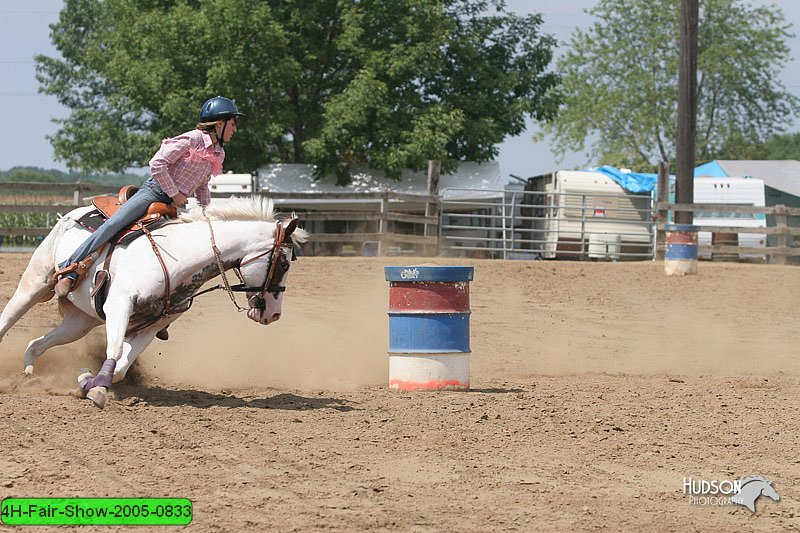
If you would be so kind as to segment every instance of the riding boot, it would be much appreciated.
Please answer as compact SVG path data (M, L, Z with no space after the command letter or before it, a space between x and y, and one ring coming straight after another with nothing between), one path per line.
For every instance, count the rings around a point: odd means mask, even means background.
M65 298L75 287L75 282L77 278L77 275L69 275L75 273L70 273L61 277L56 284L54 289L56 294L59 298Z

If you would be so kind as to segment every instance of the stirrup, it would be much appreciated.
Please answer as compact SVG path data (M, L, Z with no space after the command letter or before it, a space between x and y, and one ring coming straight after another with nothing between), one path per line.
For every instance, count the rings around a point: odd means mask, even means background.
M66 267L58 270L52 275L52 283L55 285L66 274L74 272L77 274L77 278L73 281L72 290L80 284L85 277L89 269L94 262L99 253L95 252L86 257L81 260Z

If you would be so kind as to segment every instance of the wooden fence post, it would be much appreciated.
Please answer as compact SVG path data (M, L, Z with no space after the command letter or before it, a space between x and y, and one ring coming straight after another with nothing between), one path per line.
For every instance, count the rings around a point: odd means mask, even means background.
M387 255L388 251L387 246L388 242L385 239L388 233L388 222L387 218L388 210L388 191L384 190L381 196L379 228L378 243L378 256L381 257Z
M775 206L776 227L779 231L777 238L777 247L784 248L789 245L788 218L788 212L785 205L780 204ZM773 255L773 263L780 265L785 265L787 262L787 255L783 253Z
M659 162L658 171L657 213L656 226L657 231L656 238L656 252L655 257L660 260L664 260L666 240L665 239L665 231L657 226L668 223L669 210L660 208L669 201L669 164L665 162Z
M439 182L441 167L441 161L437 160L429 160L428 166L427 185L427 194L438 198L439 192ZM425 217L435 217L439 215L438 204L426 199ZM426 245L423 246L426 256L438 255L438 245ZM434 231L431 225L426 222L424 225L424 236L433 236ZM438 235L438 231L435 233Z

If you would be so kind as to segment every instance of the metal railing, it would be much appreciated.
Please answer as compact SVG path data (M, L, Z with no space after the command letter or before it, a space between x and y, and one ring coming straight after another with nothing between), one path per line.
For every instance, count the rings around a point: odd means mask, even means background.
M441 191L439 236L440 252L444 255L511 259L560 258L591 260L647 260L653 258L655 241L653 201L649 195L545 192L514 190L475 191L463 189L448 188Z

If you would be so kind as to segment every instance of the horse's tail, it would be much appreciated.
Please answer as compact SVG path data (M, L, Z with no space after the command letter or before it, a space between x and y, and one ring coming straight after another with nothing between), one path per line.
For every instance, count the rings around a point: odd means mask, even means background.
M55 272L57 264L55 255L58 243L63 236L64 233L75 225L74 220L65 216L61 216L53 228L34 251L31 259L22 277L21 284L30 275L37 279L43 273L49 280Z
M73 221L62 217L35 250L22 276L15 292L0 314L0 340L9 329L37 303L49 300L53 295L52 276L55 271L55 253L58 243L64 232L72 226Z

